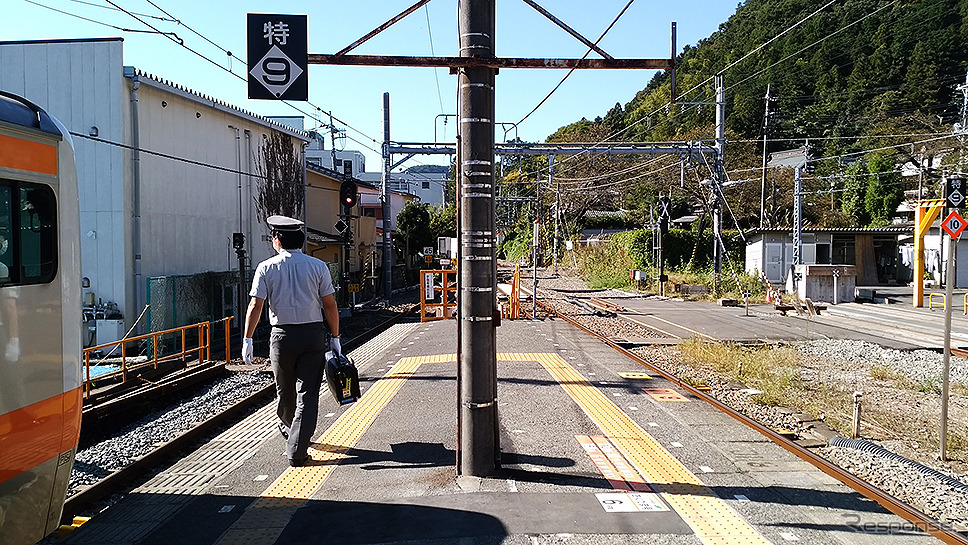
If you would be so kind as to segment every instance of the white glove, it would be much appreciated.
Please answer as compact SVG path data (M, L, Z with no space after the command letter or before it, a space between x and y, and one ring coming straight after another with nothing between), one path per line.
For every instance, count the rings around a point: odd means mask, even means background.
M331 337L330 342L331 349L338 355L336 356L342 355L341 350L341 345L339 337Z
M9 361L15 361L19 360L20 355L19 338L13 337L15 338L10 338L7 342L5 352L5 358Z
M253 355L253 338L243 338L242 349L242 356L243 362L247 365L252 363Z

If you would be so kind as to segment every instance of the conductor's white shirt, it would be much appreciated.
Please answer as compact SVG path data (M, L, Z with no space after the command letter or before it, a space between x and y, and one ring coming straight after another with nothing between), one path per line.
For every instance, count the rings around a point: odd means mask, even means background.
M259 263L255 271L249 295L267 300L269 304L269 319L272 326L318 322L323 322L320 299L335 292L328 266L321 260L304 254L301 250L283 250L276 255Z

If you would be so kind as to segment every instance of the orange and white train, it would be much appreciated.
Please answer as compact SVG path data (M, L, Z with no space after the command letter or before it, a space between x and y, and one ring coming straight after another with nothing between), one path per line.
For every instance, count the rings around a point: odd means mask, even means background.
M36 543L58 527L79 437L81 418L81 295L78 193L73 146L68 130L42 109L21 98L0 91L0 544L11 545Z

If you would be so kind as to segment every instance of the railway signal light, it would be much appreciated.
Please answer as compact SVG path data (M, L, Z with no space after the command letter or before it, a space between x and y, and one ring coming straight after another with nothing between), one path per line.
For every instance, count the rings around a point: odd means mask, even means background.
M340 201L342 206L348 209L353 207L357 201L357 187L356 183L350 180L347 180L342 182L340 189Z

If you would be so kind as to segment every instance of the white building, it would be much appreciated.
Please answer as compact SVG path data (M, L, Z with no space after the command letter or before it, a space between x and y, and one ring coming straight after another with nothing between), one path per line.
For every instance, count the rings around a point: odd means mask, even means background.
M906 249L913 229L909 225L877 228L812 228L804 229L801 236L801 263L807 265L855 265L857 273L857 285L871 285L911 281L911 264L905 259ZM758 273L774 284L785 283L793 265L794 249L792 229L787 228L756 229L747 233L748 243L745 256L747 272L754 274Z
M257 224L253 198L257 191L257 166L261 144L275 132L289 137L299 150L310 138L304 133L124 65L121 38L16 42L0 42L0 89L27 97L61 120L75 136L79 191L82 275L88 278L95 301L117 303L129 328L146 307L146 280L153 276L190 274L238 269L238 261L233 245L233 233L245 234L245 249L252 263L270 256L265 226Z
M438 165L418 165L399 172L392 172L390 178L390 188L395 191L413 196L421 202L433 205L439 205L445 202L446 189L450 173L450 167ZM382 172L363 172L358 177L362 180L377 185L382 184Z

